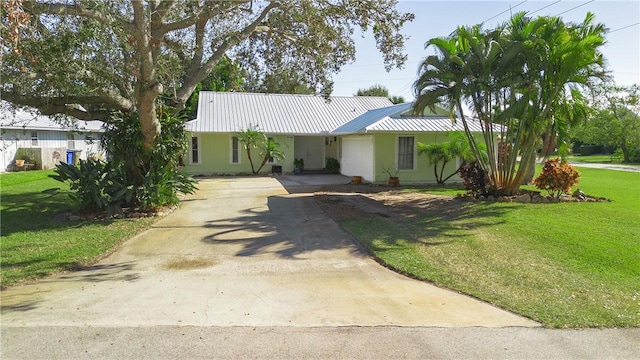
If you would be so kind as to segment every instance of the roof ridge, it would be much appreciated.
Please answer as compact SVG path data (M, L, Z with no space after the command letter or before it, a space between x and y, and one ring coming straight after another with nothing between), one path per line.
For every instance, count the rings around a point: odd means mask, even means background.
M249 92L227 92L219 91L201 90L200 93L221 94L246 95L252 95L275 96L298 97L303 97L324 98L324 96L319 94L291 94L271 93ZM381 96L360 96L354 95L350 96L344 95L332 95L328 98L347 98L351 99L368 98L387 99L387 97Z

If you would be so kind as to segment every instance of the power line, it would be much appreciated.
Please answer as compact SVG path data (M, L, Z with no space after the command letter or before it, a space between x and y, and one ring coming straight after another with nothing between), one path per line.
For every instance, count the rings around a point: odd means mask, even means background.
M391 81L400 80L415 79L415 77L406 77L402 78L397 78L379 79L375 80L371 79L363 80L355 80L337 81L340 83L363 83L368 82L366 83L374 82L378 82Z
M529 0L525 0L512 7L499 13L488 19L481 22L483 23L480 24L483 24L490 20L491 20L505 13L510 11L519 6L527 2Z
M531 15L536 13L540 11L556 4L562 1L563 0L557 0L557 1L551 4L545 6L532 12L527 13L530 15Z
M379 63L375 64L371 63L373 64L350 64L347 66L352 67L381 67L385 65L381 63ZM420 61L413 61L409 62L405 62L404 65L417 64L422 62Z
M560 13L555 15L556 16L558 16L573 10L586 5L596 0L591 0L587 2L582 4L569 9Z
M415 81L411 80L400 88L400 89L396 91L394 92L398 94L410 89L411 86L414 82Z
M640 22L636 22L636 23L629 25L613 30L609 31L609 35L610 34L614 32L629 28L640 24Z

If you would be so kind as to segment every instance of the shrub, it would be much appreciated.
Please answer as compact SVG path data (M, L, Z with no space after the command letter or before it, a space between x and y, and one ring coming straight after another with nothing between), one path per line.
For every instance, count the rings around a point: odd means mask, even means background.
M334 174L339 172L340 166L339 162L336 158L330 157L329 156L326 160L325 170L329 173L330 173Z
M580 174L573 166L563 161L559 158L554 158L546 161L539 176L533 181L534 185L539 189L548 191L550 195L558 197L562 194L570 193L572 186L577 185Z
M187 148L187 140L184 128L184 118L174 116L167 112L163 112L158 116L162 126L162 131L160 137L151 149L146 149L143 144L143 137L137 114L130 115L115 114L107 126L103 139L103 145L110 157L114 168L119 168L122 176L121 182L132 188L134 193L128 206L138 206L143 210L153 210L168 205L174 205L179 203L178 193L189 194L195 190L195 180L180 173L180 158L185 152Z
M621 148L617 148L611 155L611 159L612 163L622 163L624 159L624 156L623 152Z
M187 145L183 119L164 113L159 116L162 127L161 136L150 149L144 148L142 134L137 115L130 115L115 114L107 125L102 144L111 158L109 162L92 159L85 161L81 160L79 165L75 166L62 163L57 166L53 178L61 182L71 181L72 196L79 211L107 211L111 216L116 212L122 213L122 207L138 207L144 211L157 209L167 205L176 205L179 201L178 194L192 193L195 189L195 180L180 173L179 168L180 158L184 153Z
M133 188L122 183L122 175L119 169L112 167L110 163L106 163L99 160L88 159L90 160L79 160L78 166L61 162L56 165L56 175L49 175L54 179L63 182L70 181L70 191L69 195L73 201L77 211L105 211L112 216L115 213L122 213L122 206L132 200L133 192Z
M469 194L473 195L475 197L482 196L487 194L487 176L485 172L476 161L474 161L459 168L458 172L463 181L463 185Z

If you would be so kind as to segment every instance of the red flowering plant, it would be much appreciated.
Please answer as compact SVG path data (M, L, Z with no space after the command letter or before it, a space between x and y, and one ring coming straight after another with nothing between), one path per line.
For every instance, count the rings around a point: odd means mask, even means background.
M532 183L539 189L548 191L551 196L560 197L560 195L569 193L574 185L578 184L580 173L571 165L559 158L554 158L546 161L539 176Z

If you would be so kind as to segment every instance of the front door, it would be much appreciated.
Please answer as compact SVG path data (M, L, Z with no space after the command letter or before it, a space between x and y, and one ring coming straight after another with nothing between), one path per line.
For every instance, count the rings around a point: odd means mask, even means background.
M324 158L324 145L325 137L310 137L296 136L294 146L294 157L297 159L303 158L304 162L304 168L310 170L318 170L323 169L325 165Z

